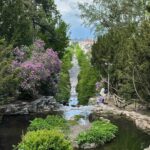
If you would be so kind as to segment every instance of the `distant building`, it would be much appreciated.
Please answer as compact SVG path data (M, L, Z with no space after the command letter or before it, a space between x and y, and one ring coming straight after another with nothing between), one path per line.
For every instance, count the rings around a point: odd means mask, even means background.
M87 53L91 51L91 48L94 43L94 40L90 39L85 39L87 40L82 40L78 42L80 47L82 48L85 53Z

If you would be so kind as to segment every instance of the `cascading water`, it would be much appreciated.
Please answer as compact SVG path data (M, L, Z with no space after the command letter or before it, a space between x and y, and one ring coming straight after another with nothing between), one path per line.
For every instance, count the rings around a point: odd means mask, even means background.
M89 123L88 117L91 112L93 107L91 106L78 106L78 94L76 90L76 89L78 82L78 76L80 71L80 67L78 63L78 61L76 57L76 55L73 55L72 61L72 65L73 65L71 69L69 71L70 77L71 89L70 93L69 106L64 106L63 109L64 113L64 117L68 120L73 119L76 115L80 115L84 117L79 120L79 122L80 124L85 125Z
M72 64L73 66L69 71L70 77L71 89L70 93L69 106L77 106L78 102L78 93L76 91L76 87L78 83L78 77L80 70L80 66L79 68L78 62L76 56L77 55L74 55L72 60Z

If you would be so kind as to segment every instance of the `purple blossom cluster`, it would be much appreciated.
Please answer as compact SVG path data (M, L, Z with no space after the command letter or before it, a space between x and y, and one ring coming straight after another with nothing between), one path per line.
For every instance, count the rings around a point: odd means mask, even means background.
M56 79L56 77L60 71L61 65L61 61L59 60L57 52L55 52L51 49L46 49L45 52L41 52L33 51L32 56L31 58L26 60L22 62L22 60L18 60L18 57L20 57L24 55L19 48L15 48L14 52L16 56L16 60L12 62L13 69L20 69L19 77L22 79L21 82L20 87L24 90L28 91L32 91L32 93L36 93L37 94L42 81L46 81L47 84L52 84L49 82L51 82ZM39 41L38 42L36 41L35 43L38 43ZM44 42L39 42L42 43ZM42 45L44 45L43 43ZM42 49L42 46L41 47Z
M17 46L13 51L13 52L15 56L17 61L20 62L18 61L23 61L25 58L25 53L22 49L20 50Z
M44 49L45 43L45 42L39 39L40 40L37 40L34 42L34 46L39 49Z

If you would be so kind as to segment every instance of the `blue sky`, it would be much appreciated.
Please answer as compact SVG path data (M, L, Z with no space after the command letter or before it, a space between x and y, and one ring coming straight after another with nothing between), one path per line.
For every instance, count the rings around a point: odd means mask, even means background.
M70 25L70 35L71 39L82 39L93 38L93 33L92 33L90 28L84 26L82 21L79 15L80 13L78 8L77 5L78 2L83 2L88 1L86 0L55 0L55 2L57 5L58 10L59 10L62 15L62 17L65 22ZM88 0L90 2L91 1L93 0Z

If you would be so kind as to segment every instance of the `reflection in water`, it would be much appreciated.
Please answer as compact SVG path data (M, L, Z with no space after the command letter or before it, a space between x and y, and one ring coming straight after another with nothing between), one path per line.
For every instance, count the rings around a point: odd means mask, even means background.
M150 145L150 136L137 129L135 125L130 121L124 118L120 118L116 119L112 117L111 118L107 118L109 119L115 124L119 127L119 132L115 140L110 143L106 144L104 147L100 147L95 150L142 150ZM12 145L16 144L20 141L21 137L22 134L25 133L27 127L28 127L30 120L31 120L38 116L33 116L25 115L23 116L6 116L4 117L2 122L0 125L0 150L12 150ZM45 116L41 116L39 117L43 117Z
M119 119L112 118L108 118L110 119L112 123L116 124L119 128L119 132L116 138L112 142L107 144L103 147L101 147L95 150L142 150L150 145L150 135L145 134L145 133L138 129L137 128L133 123L133 122L128 120L124 118L117 118Z
M26 133L26 129L29 124L29 120L34 118L30 116L26 116L26 115L24 116L4 116L1 124L0 125L0 150L12 150L12 145L17 144L19 141L21 136L25 131Z

